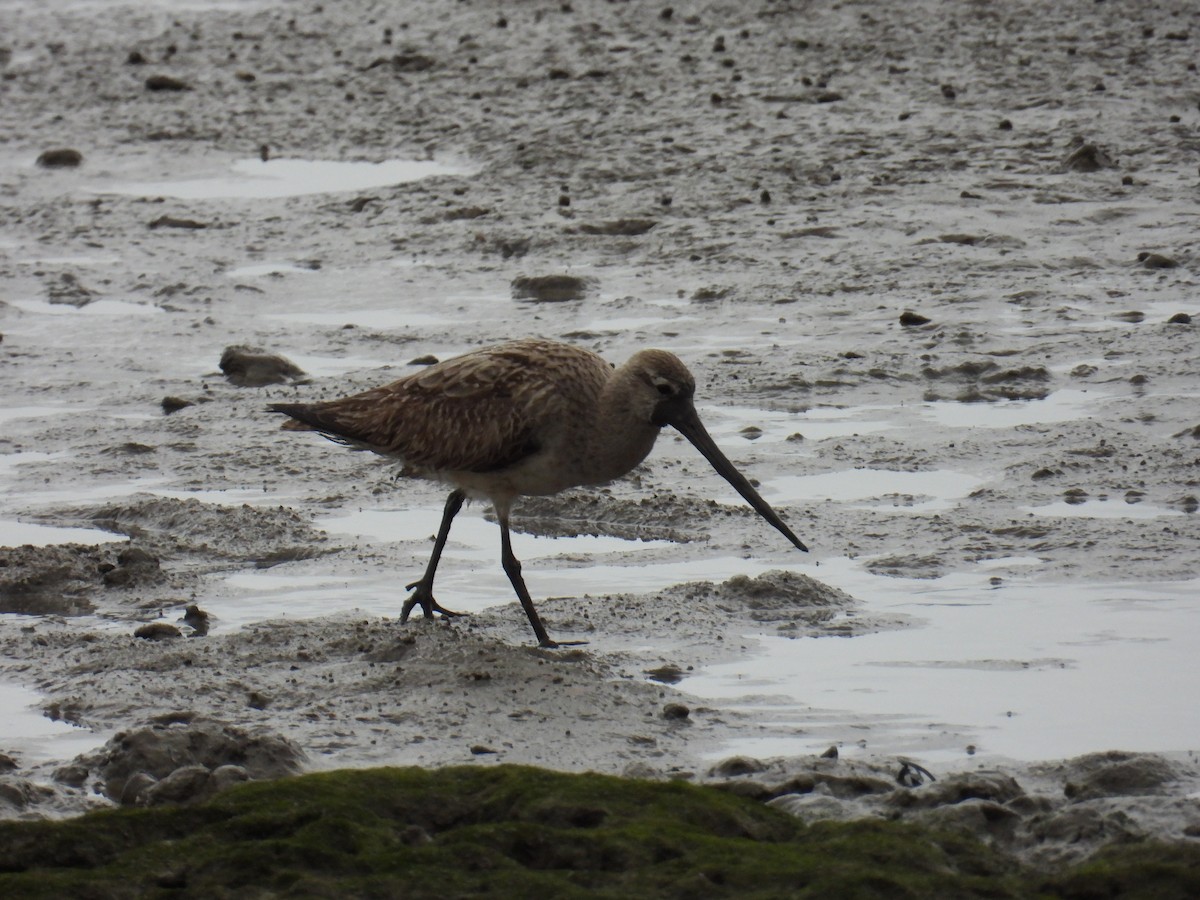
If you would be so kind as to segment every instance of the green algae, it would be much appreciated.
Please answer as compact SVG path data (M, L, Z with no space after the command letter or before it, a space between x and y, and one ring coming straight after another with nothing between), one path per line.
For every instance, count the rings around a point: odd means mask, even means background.
M1114 873L1080 868L1077 881L1038 878L971 838L882 820L812 825L731 793L691 785L558 773L527 767L392 768L338 771L240 786L195 807L103 811L60 822L0 823L0 895L7 898L244 897L406 897L537 896L601 898L804 897L866 898L1111 896L1083 893ZM1159 859L1157 884L1167 884L1200 859L1196 854ZM1145 859L1113 856L1104 865L1123 871Z

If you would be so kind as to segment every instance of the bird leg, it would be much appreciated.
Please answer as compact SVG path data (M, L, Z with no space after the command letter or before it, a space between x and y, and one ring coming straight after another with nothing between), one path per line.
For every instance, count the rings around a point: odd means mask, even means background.
M550 638L538 614L521 574L522 565L512 552L508 515L497 510L501 530L502 548L501 560L503 568L509 579L525 611L541 647L553 649L563 646L584 644L586 641L555 641Z
M439 605L434 598L432 592L434 577L454 518L461 508L465 498L464 492L456 489L450 493L445 505L442 519L432 553L423 576L420 580L406 586L406 590L412 592L403 605L400 619L401 623L406 623L415 606L420 605L426 618L433 618L437 612L446 617L457 617L465 614L447 610Z

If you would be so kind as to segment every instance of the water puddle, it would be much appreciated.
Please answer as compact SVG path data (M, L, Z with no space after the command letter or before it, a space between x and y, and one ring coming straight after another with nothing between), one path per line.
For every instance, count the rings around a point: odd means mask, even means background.
M32 266L60 266L81 267L115 265L121 262L121 258L116 256L104 256L70 255L72 256L42 257L32 257L20 260L20 264Z
M226 588L202 603L222 630L239 628L270 618L305 619L328 615L333 611L355 610L371 616L396 617L407 595L405 586L421 576L432 544L424 540L399 570L380 569L359 565L342 573L331 573L328 559L273 569L239 572L225 579ZM569 539L543 538L513 534L514 553L523 561L537 560L536 566L525 565L524 577L535 599L603 593L648 593L692 581L724 582L734 574L757 576L780 567L780 563L736 557L716 557L686 561L647 561L610 552L610 562L591 563L575 559L569 550L560 546L536 546ZM447 608L470 614L517 600L501 567L499 531L495 524L477 520L483 527L466 529L470 544L454 540L461 528L458 518L438 571L436 595ZM436 518L422 529L426 538L437 526ZM795 569L819 577L819 569L808 566ZM635 549L657 542L620 542Z
M231 279L246 278L258 278L268 276L295 274L302 274L311 275L318 270L311 267L281 262L266 262L254 264L247 264L227 271L225 275Z
M5 454L0 454L0 476L4 476L9 474L18 467L26 464L43 462L58 458L62 458L65 454L55 453L48 453L40 451L20 451L15 453Z
M1077 518L1135 519L1138 520L1180 516L1184 515L1183 511L1142 503L1130 504L1123 501L1105 501L1097 500L1074 504L1062 501L1038 507L1024 507L1023 511L1034 515L1052 517Z
M156 196L184 199L270 199L324 193L368 190L438 176L469 176L478 171L476 167L458 163L395 159L382 162L330 161L279 158L265 161L258 159L235 160L225 170L190 179L120 183L92 188L93 192L147 197Z
M351 535L375 541L428 541L436 531L443 511L440 506L394 510L364 510L354 513L315 520L315 526L333 534ZM523 560L543 559L551 557L587 556L632 551L670 549L674 544L664 540L631 541L609 536L582 535L567 537L549 537L524 534L513 534L514 553ZM445 557L480 561L498 559L500 533L498 525L468 511L455 518Z
M288 322L337 327L351 325L361 328L384 331L409 327L422 328L446 327L458 320L444 315L415 312L397 307L393 304L384 308L321 312L285 313L268 315L264 318Z
M52 406L36 406L4 407L0 408L0 425L13 421L24 419L40 418L81 411L78 407L71 407L63 405L56 405Z
M338 376L350 372L379 369L392 364L392 361L353 356L336 357L313 356L301 354L291 354L290 359L310 376L321 378ZM401 377L398 373L395 378Z
M15 684L0 681L0 733L3 737L3 750L16 756L24 768L55 760L67 760L96 746L103 739L90 730L47 718L36 707L42 698L37 692Z
M894 407L819 408L797 412L749 407L722 406L704 410L704 419L714 437L739 437L765 443L775 443L795 438L814 441L835 437L869 434L897 427L895 423L878 419L879 410L900 408Z
M87 528L50 526L7 519L0 519L0 547L17 547L27 545L41 547L58 544L73 543L91 545L128 541L128 536Z
M41 300L26 299L9 301L11 305L28 312L57 316L77 315L82 316L149 316L163 314L165 310L153 305L106 299L95 300L79 307L69 304L56 304Z
M135 481L117 481L94 484L87 487L76 486L54 489L39 488L27 491L15 491L9 495L14 503L29 506L47 506L59 504L79 506L125 498L139 493L154 492L158 486L167 483L167 477L155 477L153 478L141 478ZM1 467L0 474L4 474Z
M779 723L796 729L794 740L774 738L771 746L740 743L735 752L807 754L838 740L852 752L860 740L866 753L918 752L925 760L963 761L968 743L976 745L981 756L995 755L1028 760L1067 757L1104 748L1155 751L1184 749L1200 745L1200 718L1180 714L1177 699L1200 691L1200 670L1191 663L1200 653L1200 586L1198 582L1057 585L1007 582L997 589L983 573L951 575L933 582L876 577L854 570L847 561L832 561L820 571L823 579L866 599L871 609L911 615L924 621L921 627L859 636L852 639L763 637L758 656L710 668L685 682L684 689L705 698L765 711Z
M881 511L922 512L952 508L956 503L985 483L985 479L965 473L943 470L913 472L870 469L854 469L806 476L785 476L768 480L763 485L763 494L768 500L784 505L806 502L823 501L845 502L869 500L871 508Z
M1111 397L1103 394L1073 389L1057 391L1040 400L1022 400L970 403L949 401L940 401L923 404L920 410L922 416L944 427L1012 428L1027 425L1050 424L1080 419L1097 414L1099 406Z

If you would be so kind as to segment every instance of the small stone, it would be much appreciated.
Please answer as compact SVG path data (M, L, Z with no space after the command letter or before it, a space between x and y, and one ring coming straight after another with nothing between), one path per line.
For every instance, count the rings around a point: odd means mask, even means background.
M292 362L284 357L264 350L243 345L234 345L226 348L221 356L219 367L229 382L240 387L259 387L296 380L304 376L305 372Z
M1186 325L1191 324L1192 318L1189 314L1180 312L1175 314L1168 319L1168 324L1182 324Z
M126 567L142 566L155 568L159 568L159 560L148 552L138 547L127 547L119 553L117 559L118 565Z
M184 624L192 628L196 634L202 636L207 634L210 624L209 615L195 604L190 604L185 609L185 613L183 619Z
M154 622L139 627L134 633L135 637L152 641L169 640L182 637L182 631L177 627L169 623L161 622Z
M82 164L83 158L82 154L77 150L69 148L59 148L44 151L38 157L36 162L38 166L45 168L75 168Z
M174 396L167 396L162 399L161 406L164 414L169 415L195 404L191 401Z
M690 708L683 704L677 703L667 703L662 710L662 717L668 720L677 721L689 719L690 714Z
M559 302L579 300L594 292L598 286L596 278L590 278L561 274L562 275L522 276L515 277L511 284L514 298L529 300L536 302Z
M679 666L672 664L667 664L644 672L652 680L667 684L675 684L681 681L685 676L684 672Z
M927 324L931 321L929 318L915 312L906 310L901 315L899 319L901 325L907 327L919 327Z
M202 799L208 795L207 787L210 779L210 771L205 765L185 765L176 769L167 776L146 789L142 797L142 805L149 806L168 804L185 804Z
M1107 152L1096 144L1077 139L1070 144L1071 148L1059 167L1059 171L1094 172L1107 168L1116 168L1117 163Z
M1159 253L1149 252L1139 252L1137 258L1143 267L1149 269L1165 269L1178 267L1178 262L1172 258Z
M191 89L185 82L170 76L164 75L156 75L148 77L145 84L146 89L155 92L178 92L187 91Z
M58 768L53 771L52 776L53 780L59 783L72 787L82 787L88 778L89 771L85 766L74 764L70 764Z
M145 772L139 772L126 779L118 801L123 806L142 805L145 794L150 787L157 783L157 779Z
M767 767L760 760L743 756L736 756L724 760L716 764L710 771L710 775L731 776L745 775L764 771Z

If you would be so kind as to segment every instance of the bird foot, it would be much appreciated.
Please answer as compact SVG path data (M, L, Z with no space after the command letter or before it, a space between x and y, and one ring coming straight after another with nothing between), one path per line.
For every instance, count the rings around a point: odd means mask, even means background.
M568 641L556 641L548 639L540 642L539 647L545 649L556 649L564 647L577 646L585 645L589 642L580 640Z
M403 605L400 620L402 624L406 623L414 608L419 605L422 609L425 618L430 619L439 614L447 618L459 617L467 614L444 609L434 598L430 589L419 581L406 586L406 590L413 592Z

